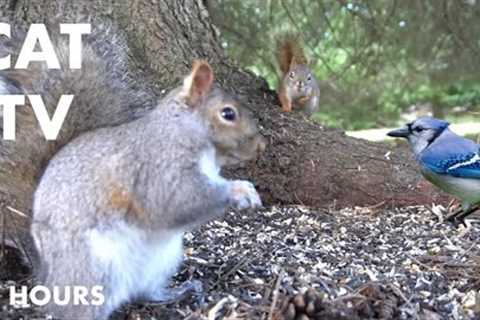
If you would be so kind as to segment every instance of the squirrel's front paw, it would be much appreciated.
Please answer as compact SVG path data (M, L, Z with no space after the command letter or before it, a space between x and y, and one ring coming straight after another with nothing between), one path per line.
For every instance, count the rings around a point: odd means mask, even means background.
M250 208L257 208L262 207L262 203L260 197L252 183L248 181L239 180L235 180L230 183L230 202L233 207L239 210Z

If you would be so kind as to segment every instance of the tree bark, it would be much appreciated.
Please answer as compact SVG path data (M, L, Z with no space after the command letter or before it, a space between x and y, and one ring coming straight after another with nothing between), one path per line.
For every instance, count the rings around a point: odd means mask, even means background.
M347 137L342 131L325 128L297 113L282 113L275 93L269 90L264 80L237 67L225 57L219 43L218 30L212 25L207 9L202 1L161 1L155 0L113 1L45 1L11 0L0 3L0 9L4 14L9 12L18 24L45 23L61 17L62 22L87 22L93 15L115 21L126 34L131 51L130 64L132 68L141 70L148 78L158 95L163 95L165 91L177 85L188 71L194 58L204 58L211 62L217 74L217 79L224 88L233 93L257 116L263 134L269 142L268 148L261 158L242 167L226 169L226 175L250 179L254 181L267 205L284 204L302 204L312 206L368 206L381 204L394 206L423 204L445 200L445 196L439 193L422 180L407 148L395 148L382 144L372 143ZM16 206L26 213L30 213L31 197L16 200ZM8 176L0 175L0 188L8 185Z

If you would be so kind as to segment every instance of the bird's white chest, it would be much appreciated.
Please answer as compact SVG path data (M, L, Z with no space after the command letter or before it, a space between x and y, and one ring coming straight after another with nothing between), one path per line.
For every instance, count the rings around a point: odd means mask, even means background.
M426 179L446 192L456 197L465 203L472 204L476 204L480 203L480 179L471 179L455 177L447 175L443 175L437 174L429 170L422 169L422 173Z
M161 236L153 241L146 239L145 233L122 222L115 228L106 232L102 232L95 230L89 234L92 259L106 275L109 295L105 297L113 310L123 303L139 297L147 296L152 292L160 290L168 284L170 277L175 274L183 258L183 233L179 232Z

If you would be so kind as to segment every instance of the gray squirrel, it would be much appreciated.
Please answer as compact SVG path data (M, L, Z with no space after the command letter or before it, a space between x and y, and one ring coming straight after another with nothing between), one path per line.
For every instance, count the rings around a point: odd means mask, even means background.
M116 125L136 119L154 106L157 99L151 90L144 85L145 81L137 81L143 75L130 73L127 66L128 56L128 47L121 33L109 22L95 20L91 24L91 34L82 37L82 69L68 69L69 48L68 37L60 34L58 24L47 25L49 35L61 64L61 69L48 69L45 64L33 63L26 69L12 69L0 71L0 94L38 94L42 96L49 115L53 114L59 98L63 94L71 94L75 96L56 140L46 141L28 99L25 105L16 107L16 141L0 139L0 213L5 216L8 229L7 245L17 248L25 262L31 261L33 265L37 264L36 253L30 233L31 211L34 191L41 175L49 161L61 147L82 133L98 128ZM4 57L10 54L15 62L26 34L25 27L19 24L12 23L11 38L1 37L0 42L0 56ZM1 22L10 23L8 19L2 17ZM0 112L0 123L3 123L3 112Z
M229 206L240 209L261 207L260 197L249 181L223 179L218 172L222 165L255 158L266 147L250 114L213 83L213 71L206 62L197 61L182 87L172 92L153 110L137 120L111 128L104 128L86 133L69 143L51 159L34 195L32 232L43 266L41 278L48 288L81 285L89 287L101 284L106 301L103 306L57 306L51 303L47 311L66 318L104 319L123 303L139 299L161 301L171 297L165 290L168 280L176 271L183 255L182 236L185 231L223 214Z
M137 99L125 95L136 95L136 90L122 78L114 79L119 85L111 85L112 71L107 69L109 56L96 48L96 44L87 43L84 48L82 69L75 71L37 71L52 74L34 81L22 72L14 70L0 79L23 92L34 91L53 97L44 104L49 105L68 89L79 97L72 107L75 113L63 124L73 129L61 131L58 143L41 143L42 150L32 153L47 163L34 194L31 232L40 262L38 276L41 283L50 289L71 286L102 287L105 301L102 305L84 304L74 305L74 300L66 305L48 304L45 311L57 318L72 319L105 319L123 303L138 300L166 301L176 295L166 289L169 279L177 270L182 259L182 236L185 231L221 215L230 207L237 209L255 208L261 206L261 200L252 183L241 180L226 180L219 173L222 166L256 158L265 148L265 143L250 113L215 84L213 70L206 61L196 61L189 76L184 79L183 85L176 89L154 106L148 93L139 90ZM134 108L143 102L148 107L142 106L143 113L137 114ZM40 164L35 165L36 175L42 170ZM57 85L41 86L47 82Z

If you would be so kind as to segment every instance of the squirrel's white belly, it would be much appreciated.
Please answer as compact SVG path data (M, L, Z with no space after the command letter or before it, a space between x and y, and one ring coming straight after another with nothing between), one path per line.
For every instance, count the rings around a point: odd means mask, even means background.
M113 310L120 305L133 299L145 297L156 291L161 292L168 283L171 276L175 274L182 260L183 254L183 232L164 234L154 241L147 239L144 231L121 222L114 228L107 231L92 230L89 235L92 259L98 266L98 271L105 274L108 289L105 303Z

